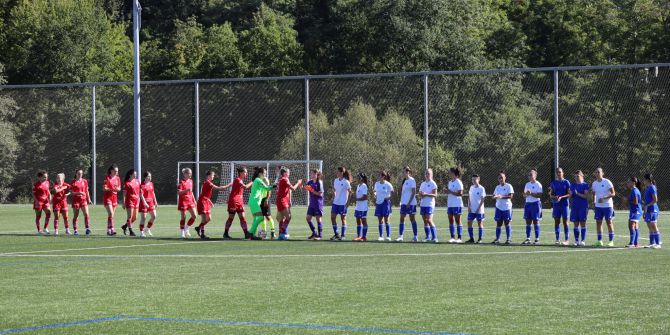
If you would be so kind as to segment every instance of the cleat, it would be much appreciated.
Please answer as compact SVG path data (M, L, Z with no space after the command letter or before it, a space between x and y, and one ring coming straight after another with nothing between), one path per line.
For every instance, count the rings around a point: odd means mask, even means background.
M567 246L570 244L569 240L566 240L562 242L562 245Z
M613 241L609 241L607 244L607 247L614 247L614 243Z
M414 236L412 240L412 242L418 242L418 237L416 236Z
M201 234L201 228L200 226L196 226L195 229L197 236L202 237Z
M146 238L146 235L144 231L141 231L140 234L141 239L142 238Z
M205 232L201 233L200 238L202 240L209 240L210 238L206 235L203 233Z
M276 235L273 229L271 232L270 239L273 240L276 238Z
M404 241L404 237L403 236L399 236L395 241L396 242L402 242Z
M581 246L586 246L585 241L582 241L578 244Z
M533 243L535 245L539 244L540 243L539 239L535 239Z
M261 237L250 235L249 240L263 240L263 238ZM287 237L286 240L288 239Z
M428 243L426 242L431 242L433 241L429 238L425 239L424 242Z
M475 244L479 244L483 242L482 241L481 239L477 239L479 240L475 241Z
M340 240L340 238L339 234L337 234L333 235L330 239L332 241L336 241Z
M592 246L597 247L601 247L603 246L603 242L602 241L598 241Z
M561 244L561 241L560 240L556 240L555 243L555 245L557 245Z
M318 236L314 238L314 241L321 241L322 239L322 237L320 236Z
M136 236L136 235L132 229L133 228L129 228L129 236Z
M189 228L186 228L184 229L186 238L190 238L191 237L190 230Z
M224 232L223 237L223 239L232 239L232 238L229 234L228 232Z
M438 243L439 243L437 238L436 237L433 241L433 243L437 244Z
M124 235L128 235L127 234L128 225L126 224L122 225L121 227L123 231Z
M655 244L651 246L650 247L650 248L655 249L660 249L662 248L661 244Z
M495 245L499 244L500 244L500 243L499 239L496 239L492 241L491 244L497 244Z
M146 231L146 233L148 237L152 237L153 235L150 228L147 228Z
M359 242L363 242L365 240L361 237L356 237L353 241Z
M184 239L186 238L185 231L183 228L181 231L180 237L183 239Z
M464 242L462 240L461 238L457 238L455 241L456 244L460 244Z
M70 235L71 233L69 228L66 228L65 233L66 235Z
M42 232L44 235L49 235L50 234L48 229L45 228Z
M312 233L308 238L308 240L314 240L317 236L316 234Z
M449 239L451 240L448 241L448 243L455 243L455 241L456 241L453 237Z
M512 239L507 239L509 240L506 240L504 244L506 245L510 245L512 243L511 240Z
M77 230L75 230L74 233L75 236L78 236L79 234Z
M580 246L580 242L575 242L574 245L575 247L579 247Z
M522 245L529 245L531 244L531 240L528 238L526 238L522 243Z
M381 235L378 239L379 242L383 242L385 240L383 236L382 238Z
M466 241L464 242L467 244L474 244L475 242L476 241L472 238L471 238Z
M391 240L391 238L390 237L386 237L384 240L388 242L392 241Z
M633 248L636 246L633 244L629 244L624 246L626 248Z
M54 231L54 235L59 235L59 233L58 229L55 229Z
M282 241L284 240L288 240L288 236L287 238L286 234L284 234L280 233L278 237L278 240Z

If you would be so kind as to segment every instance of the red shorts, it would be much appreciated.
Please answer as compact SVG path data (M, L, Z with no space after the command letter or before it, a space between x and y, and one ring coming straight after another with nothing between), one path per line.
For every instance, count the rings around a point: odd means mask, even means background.
M155 204L156 203L152 200L146 200L148 207L143 205L145 203L140 201L139 205L139 209L138 211L142 213L145 213L154 211L156 209Z
M63 200L56 202L53 203L53 210L56 212L66 211L68 210L67 201L68 200L64 199Z
M50 205L48 201L34 201L34 207L32 207L36 210L39 210L50 209Z
M88 204L87 200L84 198L78 199L75 197L73 197L72 200L72 208L74 209L78 209L86 207Z
M228 203L228 213L230 214L239 213L243 213L245 212L244 205L243 203Z
M179 203L178 206L178 211L186 211L190 209L195 209L196 207L195 203L191 202L186 202L182 203Z
M124 203L125 207L128 208L135 209L139 208L139 199L126 199Z
M206 199L202 198L204 199L198 201L197 204L197 212L199 215L206 214L211 214L212 207L213 203L208 199Z
M114 208L117 207L118 203L118 199L117 194L108 192L105 192L103 195L103 202L104 206L112 205Z
M277 210L280 212L284 211L291 208L290 203L286 202L279 202L275 205L277 205Z

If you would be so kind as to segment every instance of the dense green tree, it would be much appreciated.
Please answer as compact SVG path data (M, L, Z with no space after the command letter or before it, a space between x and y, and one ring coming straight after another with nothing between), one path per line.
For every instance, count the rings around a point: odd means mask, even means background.
M12 190L11 185L15 175L15 163L19 150L19 145L16 138L16 125L10 121L15 115L17 108L15 101L8 95L0 91L0 157L3 157L0 161L0 202L5 202ZM4 66L0 63L0 86L6 83L4 75Z

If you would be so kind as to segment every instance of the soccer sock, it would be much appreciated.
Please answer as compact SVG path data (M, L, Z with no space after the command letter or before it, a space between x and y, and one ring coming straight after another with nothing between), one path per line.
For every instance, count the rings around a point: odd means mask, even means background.
M559 241L560 239L560 227L561 226L557 225L555 227L555 235L556 241ZM566 234L566 240L567 238L567 233ZM567 232L567 230L565 231Z
M233 220L233 218L228 218L225 224L225 233L228 233L230 228L231 228Z
M153 219L152 221L151 219L148 223L147 228L150 228L148 229L152 228L152 227L154 223Z
M338 235L338 228L337 224L332 224L332 228L334 232L335 235Z
M468 234L470 239L474 239L474 231L473 227L469 227L467 228Z
M430 226L425 226L424 224L424 229L426 237L426 240L430 239Z
M316 232L315 227L312 221L310 220L307 222L311 231L313 235L316 235Z
M568 241L569 239L569 230L570 232L569 226L564 226L564 229L565 241Z
M44 228L45 229L47 229L49 222L51 213L50 215L50 213L46 213L45 217Z
M37 215L36 214L35 221L36 227L38 232L42 231L41 230L40 225L41 218L41 214Z
M577 244L580 240L580 229L577 227L576 226L573 230L573 234L575 239L575 241Z
M531 226L532 225L528 224L526 226L526 238L529 239L530 239L531 231Z
M634 243L635 235L635 229L631 227L630 229L629 227L629 245L632 245Z
M432 240L436 240L437 238L437 231L436 226L432 225L430 227L430 231L432 236Z
M458 224L457 227L457 233L458 239L461 239L462 238L463 226L460 224Z
M75 230L77 230L78 223L78 219L73 219L72 223L74 231ZM66 228L67 230L67 227Z
M390 239L391 233L391 225L388 223L385 224L386 228L386 233L388 238L389 237Z
M418 235L418 225L416 221L414 219L412 222L411 220L412 229L414 237L417 237Z
M132 228L131 225L132 224L130 219L127 219L125 224L127 224L125 225L129 228ZM189 220L189 227L191 224L190 225L191 221L192 220Z
M344 237L346 232L347 225L346 224L342 224L341 229L341 237Z
M510 240L511 238L511 225L509 224L507 225L505 225L505 229L507 240Z
M478 239L481 240L483 236L484 232L484 231L483 227L479 227L478 230Z
M59 219L55 218L54 219L54 229L57 230L59 226Z
M194 218L196 217L191 217L187 222L187 226L189 227L193 225L196 219ZM129 225L130 227L130 224Z
M598 241L602 241L602 232L597 232L597 239Z
M379 223L381 224L378 224L378 229L380 239L382 236L383 238L383 224Z
M185 219L181 219L179 223L180 228L182 231L185 227L185 221L186 223Z
M399 236L403 236L404 235L405 225L404 221L401 221L399 225Z
M362 237L362 225L357 225L357 236L358 238Z
M84 220L85 224L85 228L88 229L90 228L90 219L89 217L85 217ZM150 229L153 223L153 221L151 221L149 225L149 227ZM76 231L76 226L74 228Z
M639 228L635 228L635 235L633 243L634 245L638 245L639 232Z
M64 217L63 220L65 228L67 229L69 228L69 224L68 219L67 217Z
M321 237L322 237L323 228L322 223L321 221L317 221L317 226L318 236Z
M609 231L608 236L609 241L613 241L615 236L614 232L610 232Z
M581 230L580 237L582 242L585 241L586 237L587 229L586 227L582 227Z
M538 224L534 224L534 228L535 238L536 240L539 239L540 235L540 225Z
M450 235L452 239L455 237L455 226L454 224L450 224L449 227Z
M654 245L655 243L655 234L654 232L650 232L649 235L650 245Z
M107 223L107 229L111 231L113 228L113 220L112 216L108 216ZM180 221L180 226L183 230L183 221L184 220Z
M499 240L501 236L502 228L501 226L496 226L495 233L496 238L494 239Z
M274 231L275 227L275 225L274 221L271 217L267 220L269 221L271 230Z
M256 234L258 227L263 221L264 219L264 217L260 216L254 216L253 219L252 226L248 233L250 233L254 235Z
M362 237L365 238L366 238L368 230L368 225L366 224L364 224L362 228Z

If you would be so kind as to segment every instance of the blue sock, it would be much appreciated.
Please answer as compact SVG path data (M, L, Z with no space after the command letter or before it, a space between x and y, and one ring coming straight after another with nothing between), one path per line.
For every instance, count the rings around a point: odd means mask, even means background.
M426 240L430 239L430 230L429 226L424 226L425 236L426 234Z
M460 223L458 226L457 224L457 234L459 239L463 238L462 237L463 227Z
M318 236L321 237L322 237L323 227L321 222L317 222Z
M454 224L450 224L449 227L450 234L451 238L454 238L455 236L455 226Z
M633 244L634 243L635 235L635 229L633 228L629 228L629 233L630 237L629 240L629 244Z
M505 231L507 239L508 240L512 239L511 238L511 225L509 224L507 225L505 225Z
M383 224L379 223L381 224L378 224L378 227L379 237L383 237L383 231L384 227Z
M385 224L386 227L386 231L387 237L391 238L391 225L388 223Z
M411 223L412 227L412 229L414 237L417 237L418 235L418 226L416 221L412 221Z
M332 228L334 232L335 235L339 234L338 233L338 228L337 224L332 224Z
M403 236L404 234L405 227L405 223L403 222L401 222L399 226L399 236Z
M313 234L315 235L316 234L315 227L312 221L310 220L309 222L308 220L308 224L310 229L312 233Z
M526 238L529 239L530 239L531 233L531 226L532 225L528 224L526 226Z
M498 226L497 225L495 232L496 240L499 240L501 235L502 227Z
M368 230L368 225L366 224L362 226L362 237L365 238L366 238Z
M602 241L602 233L597 233L597 239L598 241Z
M437 239L436 232L437 234L437 230L435 226L430 226L430 231L432 236L432 240L436 240Z
M362 237L362 225L357 225L357 237Z
M582 242L585 241L586 237L587 229L586 227L582 227L581 230L581 232L580 237Z
M558 226L555 226L555 233L556 241L559 241L560 239L560 226L556 225ZM567 238L567 229L566 231L566 240Z
M570 229L569 226L564 226L564 230L565 240L568 241L569 239L569 233Z
M478 239L481 240L483 236L484 231L482 227L479 227L478 230Z
M609 241L613 241L615 236L616 235L612 232L609 232L608 235Z
M467 228L468 234L470 239L474 239L474 231L473 227L469 227Z
M636 228L635 230L635 234L633 242L634 245L638 245L639 232L639 228Z
M650 245L654 245L655 243L655 233L651 232L649 234Z
M539 239L540 233L540 225L538 224L534 224L535 240Z
M573 231L574 239L575 237L575 241L577 244L580 240L580 229L577 227L575 227Z
M341 237L344 237L346 232L347 225L345 224L344 223L341 227Z

